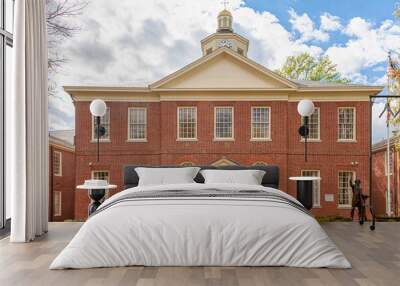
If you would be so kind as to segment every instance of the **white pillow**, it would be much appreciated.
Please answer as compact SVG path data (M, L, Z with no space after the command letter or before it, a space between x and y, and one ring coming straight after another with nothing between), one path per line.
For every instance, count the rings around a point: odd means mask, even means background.
M200 172L204 178L206 184L217 183L243 184L254 185L261 185L264 176L266 172L261 170L218 170L210 169L208 170L203 170Z
M177 184L194 183L194 179L201 168L197 167L167 168L154 168L138 167L134 169L138 175L139 179L138 186L158 185L173 184Z

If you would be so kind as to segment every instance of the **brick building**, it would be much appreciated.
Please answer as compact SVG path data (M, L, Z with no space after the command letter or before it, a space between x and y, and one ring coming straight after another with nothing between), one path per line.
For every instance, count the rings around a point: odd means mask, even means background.
M76 185L89 178L107 178L112 184L122 185L122 167L127 164L157 165L260 164L274 164L280 166L280 190L295 194L295 183L288 180L291 175L318 175L322 177L321 182L315 185L314 207L313 212L317 215L348 215L352 196L347 182L354 175L361 179L364 187L368 186L368 160L370 115L369 96L380 92L382 87L288 80L246 57L250 41L232 31L232 16L227 10L218 15L218 31L201 41L202 57L192 63L154 83L144 87L82 86L64 86L65 91L70 94L75 104L76 120ZM307 164L304 160L304 144L297 132L302 120L297 112L297 102L305 98L313 99L317 109L310 120L309 158ZM101 120L107 131L101 142L101 153L100 162L96 163L96 145L94 139L94 122L89 111L90 102L98 97L106 101L109 110ZM75 215L77 219L86 218L89 200L85 191L77 191L75 197Z
M387 140L383 140L377 143L372 146L372 192L375 210L378 215L388 215L388 210L386 206L388 178L390 182L390 194L391 206L390 210L393 215L398 216L400 212L400 197L399 190L400 186L399 151L400 135L395 135L390 140L389 157L387 150Z
M49 172L49 221L63 221L67 219L74 219L75 187L75 159L74 130L60 130L58 131L50 131L49 134Z

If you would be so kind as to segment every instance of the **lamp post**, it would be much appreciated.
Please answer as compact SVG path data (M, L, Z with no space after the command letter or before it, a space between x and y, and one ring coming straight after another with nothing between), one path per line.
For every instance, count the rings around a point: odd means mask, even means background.
M99 162L99 138L105 134L105 130L104 126L101 126L101 117L105 115L107 110L107 108L106 104L103 100L99 99L96 99L91 102L90 106L90 110L91 114L95 117L96 127L97 127L95 132L97 141L97 162Z
M299 114L304 118L304 122L302 126L301 125L298 131L300 135L300 136L304 137L305 143L305 162L307 162L307 140L309 133L309 129L308 125L309 117L313 114L315 109L314 105L312 101L308 99L302 99L298 104L297 109Z

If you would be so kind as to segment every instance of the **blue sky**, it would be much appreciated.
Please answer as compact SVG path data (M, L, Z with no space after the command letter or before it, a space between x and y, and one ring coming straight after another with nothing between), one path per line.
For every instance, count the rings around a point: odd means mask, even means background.
M245 0L246 5L260 12L268 11L277 16L283 26L290 30L291 24L287 16L290 9L294 9L298 14L302 14L306 13L316 24L321 24L320 15L326 13L340 17L341 21L345 23L350 21L355 17L359 17L366 20L376 26L383 22L394 18L393 13L394 9L400 2L392 0L318 0L281 0L277 1L271 0ZM373 140L376 141L386 137L386 132L383 120L378 118L379 111L383 109L384 100L376 100L376 104L374 110ZM386 66L386 62L382 62L372 67L366 68L362 70L362 74L367 76L372 84L371 79L378 78L385 74ZM319 43L319 46L326 49L333 44L338 45L345 45L348 38L339 30L330 34L330 41L323 43ZM388 93L386 88L383 93Z
M244 4L258 11L269 11L278 17L287 28L289 23L287 16L287 12L290 8L294 8L299 13L307 13L317 22L319 18L319 15L325 12L329 12L330 14L339 16L343 19L347 21L356 16L371 20L376 22L380 22L391 17L394 8L397 1L389 0L301 0L246 0Z
M68 129L74 127L74 108L70 98L61 90L63 85L107 84L128 85L146 85L153 82L195 60L201 56L200 41L216 30L216 15L224 8L220 0L151 0L141 1L121 0L117 1L97 0L92 1L81 16L67 20L79 25L82 29L74 37L63 42L58 48L58 53L68 59L55 79L59 88L58 96L50 99L50 125L52 129ZM400 50L400 22L392 16L397 1L386 0L229 0L228 9L232 11L235 31L250 40L249 58L273 70L279 68L288 56L308 52L316 57L328 55L343 75L356 83L376 85L386 84L387 51L391 49ZM375 121L374 126L374 139L378 140L384 136L382 121ZM377 105L374 109L374 115L378 114L381 106Z
M327 13L339 17L342 23L347 23L357 16L369 22L374 26L378 26L383 22L387 20L394 20L393 13L394 9L399 1L389 0L311 0L249 0L245 0L245 5L261 12L267 11L275 15L286 29L291 30L292 26L288 13L289 9L294 9L298 15L307 14L316 25L321 25L320 15ZM313 42L325 50L332 45L343 45L350 39L339 30L330 32L330 40L326 42ZM383 72L382 69L386 70L386 63L381 63L373 67L364 69L362 73L370 78L369 83L372 83L371 78L382 76ZM377 68L379 71L375 72Z

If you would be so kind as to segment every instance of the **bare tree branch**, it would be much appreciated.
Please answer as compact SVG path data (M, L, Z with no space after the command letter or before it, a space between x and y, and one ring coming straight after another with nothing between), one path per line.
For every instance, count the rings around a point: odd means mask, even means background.
M82 15L83 11L87 6L89 2L85 0L46 0L47 6L47 13L46 17L48 36L48 47L49 51L48 58L49 80L49 95L55 95L56 85L53 79L53 74L59 70L63 64L67 62L67 59L59 51L60 44L67 39L72 37L80 31L80 26L73 23L72 18Z

